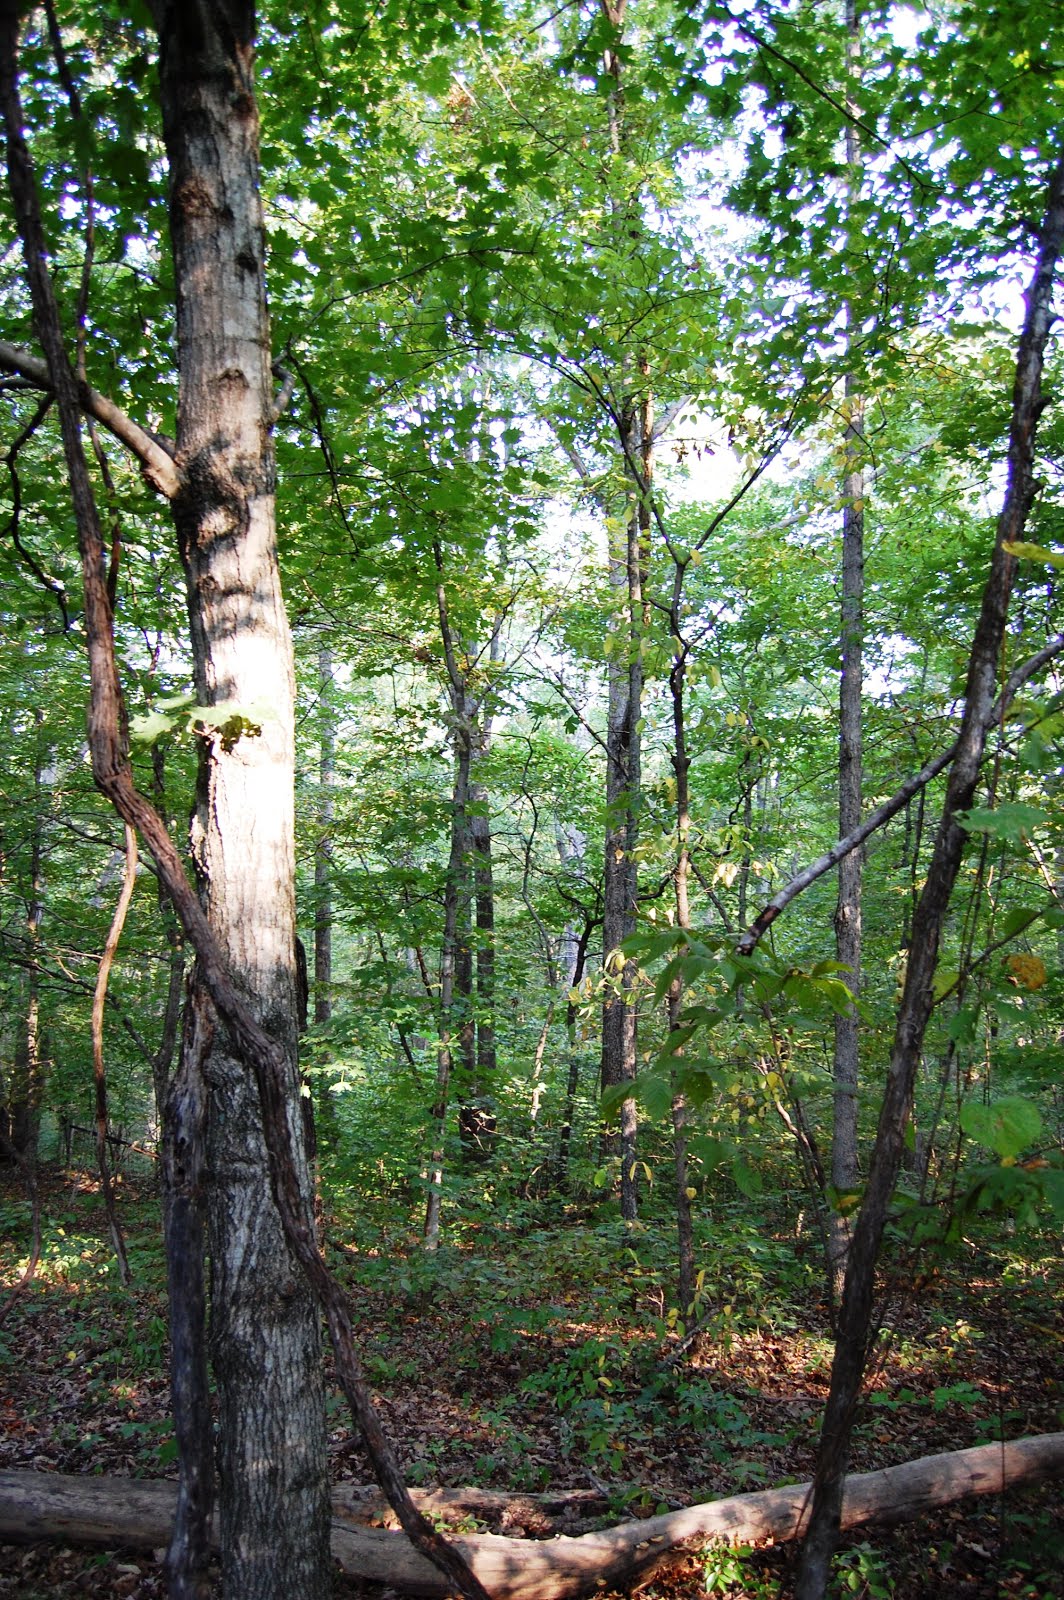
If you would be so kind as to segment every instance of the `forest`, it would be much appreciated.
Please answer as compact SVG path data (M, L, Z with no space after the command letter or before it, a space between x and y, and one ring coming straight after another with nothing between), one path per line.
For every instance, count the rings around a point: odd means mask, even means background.
M1057 0L296 0L0 0L0 620L0 1596L272 1600L462 1595L468 1600L563 1600L570 1596L1039 1600L1064 1593L1064 1093L1064 634L1056 573L1064 567L1061 256L1064 245L1064 9Z

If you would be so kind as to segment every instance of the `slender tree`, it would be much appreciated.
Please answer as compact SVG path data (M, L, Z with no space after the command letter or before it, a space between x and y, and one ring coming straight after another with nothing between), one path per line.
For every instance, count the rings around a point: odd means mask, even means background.
M863 678L864 503L864 402L852 366L856 309L852 301L846 306L849 351L844 386L845 417L840 635L838 836L845 837L861 822L863 780L862 745ZM854 1193L859 1183L858 1144L859 1015L854 1005L836 1014L834 1025L834 1112L831 1149L831 1183L837 1198L829 1213L828 1257L832 1291L836 1303L841 1291L851 1231L842 1197ZM836 957L847 976L848 985L855 996L860 991L862 948L862 852L854 849L840 863L835 917ZM848 198L852 202L860 187L862 175L854 86L859 71L860 21L856 0L846 0L845 23L849 82L845 136ZM851 228L850 249L856 245Z
M969 660L963 715L931 859L913 919L910 949L874 1149L848 1260L829 1395L824 1414L814 1482L813 1502L796 1589L796 1600L822 1600L840 1525L842 1492L857 1401L868 1353L876 1262L901 1161L923 1041L934 1000L933 985L943 928L967 837L958 814L971 806L978 784L990 714L995 701L1016 559L1010 547L1021 539L1035 494L1034 450L1037 424L1045 403L1041 388L1044 354L1053 319L1054 284L1064 239L1064 160L1060 158L1051 175L1036 264L1026 294L1026 313L1017 356L1009 439L1007 487Z

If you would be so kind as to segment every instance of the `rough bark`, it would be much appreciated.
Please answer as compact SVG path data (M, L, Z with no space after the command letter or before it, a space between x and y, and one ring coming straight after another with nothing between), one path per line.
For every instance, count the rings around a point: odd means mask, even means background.
M163 1215L169 1304L171 1406L179 1459L179 1480L173 1527L165 1561L170 1600L206 1600L209 1594L210 1524L216 1493L208 1360L205 1261L207 1083L201 1070L212 1043L214 1020L201 992L193 992L184 1012L184 1035L176 1073L168 1083L163 1111L161 1149Z
M819 1600L825 1590L840 1523L842 1491L858 1394L868 1353L876 1262L903 1153L917 1067L933 1002L933 983L943 926L967 837L956 815L973 803L985 747L989 713L994 701L1016 559L1006 546L1021 538L1035 492L1034 446L1038 420L1045 403L1040 390L1044 355L1051 325L1054 281L1064 237L1064 159L1060 159L1051 180L1037 263L1027 292L1025 320L1018 351L1009 438L1007 488L970 655L963 717L931 860L914 917L908 963L877 1132L864 1195L851 1246L840 1313L832 1375L815 1472L813 1508L796 1587L796 1600Z
M805 1483L728 1498L582 1535L534 1541L489 1534L459 1537L454 1541L493 1600L572 1600L584 1594L646 1581L687 1545L791 1540L800 1537L808 1515L810 1485ZM0 1474L0 1540L23 1542L46 1538L77 1544L152 1549L166 1541L174 1502L174 1485L160 1482L9 1472ZM875 1521L898 1523L970 1497L986 1496L1064 1475L1064 1434L1058 1433L928 1457L847 1479L842 1521L847 1530ZM450 1592L446 1581L398 1532L361 1526L362 1509L342 1487L333 1495L332 1552L346 1572L409 1594L442 1597ZM429 1501L425 1508L444 1513L447 1508Z
M272 362L264 287L265 239L259 194L258 125L252 70L254 17L251 5L156 4L163 126L170 170L170 232L177 290L178 420L175 460L181 481L172 503L186 582L197 701L243 707L259 731L203 742L192 845L203 903L229 972L257 1019L280 1047L289 1104L298 1108L296 939L294 896L294 669L276 556ZM219 1505L223 1534L223 1590L237 1596L325 1595L328 1584L324 1395L317 1309L285 1241L277 1209L261 1203L270 1183L256 1084L221 1028L201 1064L210 1092L206 1157L211 1172L207 1216L212 1273L211 1353L218 1394ZM299 1125L292 1135L308 1210L312 1201ZM277 1540L281 1524L301 1533Z

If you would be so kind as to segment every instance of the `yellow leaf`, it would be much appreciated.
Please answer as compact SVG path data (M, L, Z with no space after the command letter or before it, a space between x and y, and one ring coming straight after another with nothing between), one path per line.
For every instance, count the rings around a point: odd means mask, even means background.
M1045 964L1037 955L1019 952L1008 956L1005 963L1012 977L1018 985L1030 991L1038 990L1045 984L1047 977Z

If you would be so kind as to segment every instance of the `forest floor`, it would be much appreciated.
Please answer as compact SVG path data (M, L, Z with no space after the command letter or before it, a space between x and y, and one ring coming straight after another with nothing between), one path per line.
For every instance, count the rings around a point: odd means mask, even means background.
M532 1200L494 1216L489 1194L434 1260L420 1254L406 1225L333 1219L333 1260L352 1287L368 1373L413 1484L512 1490L602 1487L611 1497L613 1521L810 1476L832 1351L812 1250L790 1230L776 1238L748 1200L708 1218L702 1330L682 1348L666 1317L669 1237L664 1223L626 1234L600 1204L553 1210L547 1224ZM165 1304L156 1208L149 1180L125 1178L121 1193L135 1286L123 1291L113 1271L95 1179L55 1168L43 1171L44 1254L34 1280L15 1298L0 1329L0 1469L164 1476L175 1472L167 1409ZM996 1439L1064 1427L1064 1268L1059 1239L1029 1236L997 1249L967 1245L924 1281L899 1268L905 1291L884 1293L882 1355L868 1383L851 1466L859 1471ZM873 1600L918 1600L937 1593L967 1600L1064 1597L1064 1500L1059 1483L950 1509L904 1527L864 1530L839 1556L835 1593ZM44 1600L89 1596L154 1600L165 1593L156 1559L128 1552L97 1553L41 1544L0 1547L0 1596ZM708 1594L763 1600L786 1593L794 1551L787 1548L691 1555L677 1571L641 1590L647 1600L688 1600ZM28 1238L28 1206L11 1177L0 1175L0 1303L17 1281ZM370 1481L361 1449L336 1396L330 1402L335 1478ZM387 1600L388 1590L337 1577L337 1600Z

